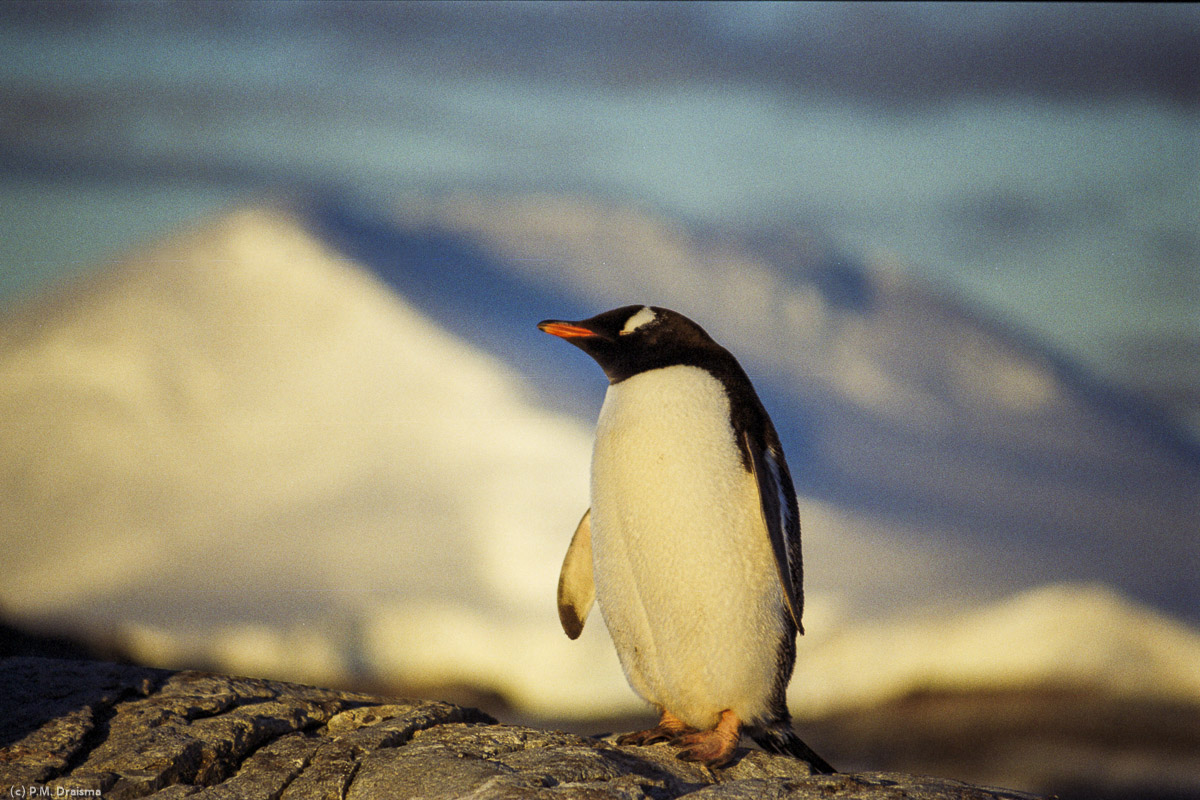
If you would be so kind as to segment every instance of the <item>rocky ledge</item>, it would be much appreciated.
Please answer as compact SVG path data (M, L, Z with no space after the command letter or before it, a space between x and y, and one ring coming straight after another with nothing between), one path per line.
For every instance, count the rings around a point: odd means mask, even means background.
M600 739L501 724L480 711L437 701L394 699L264 680L197 672L174 672L94 662L31 658L0 659L0 794L5 797L226 798L233 800L335 800L361 798L586 798L593 800L681 797L767 800L812 798L1013 799L1034 796L946 780L891 773L865 773L813 776L801 761L744 749L730 767L714 771L675 759L671 746L619 747L609 738Z

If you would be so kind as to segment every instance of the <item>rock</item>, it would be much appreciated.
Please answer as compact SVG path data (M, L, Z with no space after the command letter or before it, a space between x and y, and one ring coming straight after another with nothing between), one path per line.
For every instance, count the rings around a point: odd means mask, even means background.
M15 657L0 660L0 794L21 786L29 797L48 789L46 796L210 800L371 800L375 798L575 798L601 800L690 797L700 800L798 800L817 797L1006 800L1033 796L941 779L886 773L865 773L813 776L802 761L745 749L731 766L715 772L677 759L671 746L619 747L614 741L501 724L482 712L438 701L393 699L278 682L189 671L177 672L94 662Z

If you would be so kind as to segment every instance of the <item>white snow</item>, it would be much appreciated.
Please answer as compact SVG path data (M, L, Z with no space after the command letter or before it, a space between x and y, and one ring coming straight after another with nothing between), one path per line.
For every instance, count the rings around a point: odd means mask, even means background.
M1043 687L1087 689L1106 694L1200 703L1200 631L1133 603L1101 585L1059 584L1037 588L985 606L948 615L941 613L863 624L812 637L804 645L790 695L791 705L801 714L812 715L894 699L916 690L1022 689Z
M375 595L441 595L520 606L546 598L551 613L555 577L532 567L555 559L587 500L588 431L576 421L545 412L504 367L444 333L367 274L324 248L283 213L242 211L177 237L93 282L28 307L0 332L0 405L5 423L0 449L5 485L0 525L6 532L8 580L0 588L0 601L9 612L32 616L94 608L96 597L128 606L152 586L212 604L274 584L281 595L268 601L302 612L330 604L358 607Z
M268 207L236 211L153 246L107 273L27 305L0 323L0 527L5 533L0 609L20 622L54 621L96 633L114 633L138 656L170 667L201 662L231 671L324 683L362 674L411 686L470 682L499 690L525 711L548 716L590 716L638 709L598 616L573 643L559 629L554 600L559 564L586 500L591 426L540 408L535 391L497 361L446 333L363 270L321 245L286 212ZM1016 587L1034 582L1049 545L972 542L936 525L912 527L803 498L808 627L790 700L804 714L878 701L912 689L1070 682L1109 690L1200 699L1198 634L1096 587L1057 586L1002 601ZM1019 407L1046 401L1038 378L1021 373L1010 393ZM774 278L748 261L745 283L720 284L771 295ZM811 319L821 299L785 295L780 312Z

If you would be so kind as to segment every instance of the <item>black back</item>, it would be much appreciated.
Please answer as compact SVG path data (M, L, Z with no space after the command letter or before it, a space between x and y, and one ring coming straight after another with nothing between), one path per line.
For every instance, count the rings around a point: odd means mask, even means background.
M794 626L803 633L800 622L803 602L799 520L794 486L776 430L744 370L730 352L715 342L700 326L680 313L653 305L654 319L625 334L621 333L630 319L645 307L631 304L576 322L546 320L538 328L567 325L571 330L562 336L596 360L613 385L645 371L684 364L705 369L722 383L729 400L731 423L744 468L758 478L764 509L782 573L787 573Z

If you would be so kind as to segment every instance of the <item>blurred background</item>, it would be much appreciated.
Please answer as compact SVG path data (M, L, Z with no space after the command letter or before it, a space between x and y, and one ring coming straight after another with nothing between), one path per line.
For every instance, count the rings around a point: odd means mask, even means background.
M0 583L3 652L77 654L462 700L502 718L595 733L650 719L624 680L598 615L575 643L560 632L553 599L559 564L586 500L591 434L606 382L590 359L533 328L540 318L580 318L629 302L669 306L694 318L741 359L779 428L801 498L808 605L790 701L801 735L842 769L902 769L1078 797L1200 797L1200 5L1188 4L97 3L7 2L0 11Z

